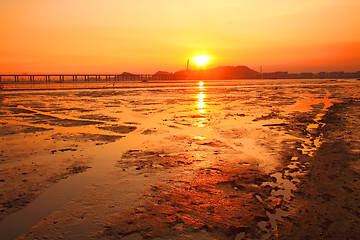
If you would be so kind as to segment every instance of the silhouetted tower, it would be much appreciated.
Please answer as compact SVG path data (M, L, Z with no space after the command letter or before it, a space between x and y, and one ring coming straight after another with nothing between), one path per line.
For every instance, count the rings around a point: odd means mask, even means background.
M187 61L186 75L186 79L189 79L189 58Z
M260 76L262 80L263 71L262 70L262 66L260 66Z

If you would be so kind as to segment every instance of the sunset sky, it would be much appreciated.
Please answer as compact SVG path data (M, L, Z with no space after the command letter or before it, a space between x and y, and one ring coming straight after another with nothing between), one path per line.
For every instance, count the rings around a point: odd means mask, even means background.
M360 71L360 0L279 0L275 1L263 0L94 0L0 0L0 73L121 73L125 71L136 73L153 73L159 70L174 72L186 68L186 61L190 57L190 67L196 68L191 58L197 55L209 55L210 60L206 67L230 65L245 65L259 72L260 64L264 71L314 72L325 71Z

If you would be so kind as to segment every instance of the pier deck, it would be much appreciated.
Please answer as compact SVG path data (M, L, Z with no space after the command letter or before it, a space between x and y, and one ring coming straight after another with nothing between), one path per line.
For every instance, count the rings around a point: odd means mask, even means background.
M122 74L6 74L0 75L0 82L61 82L96 81L138 81L161 80L174 80L174 74L136 74L124 73Z

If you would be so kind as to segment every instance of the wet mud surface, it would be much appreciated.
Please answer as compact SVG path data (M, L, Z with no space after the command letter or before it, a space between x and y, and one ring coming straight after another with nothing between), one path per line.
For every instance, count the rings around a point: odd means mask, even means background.
M294 207L290 212L285 221L283 220L279 225L281 239L358 239L360 235L360 231L359 227L360 221L360 187L359 183L360 171L360 137L359 127L360 101L350 101L336 104L325 115L323 121L327 124L323 128L318 130L324 135L323 143L310 161L307 177L298 185L294 195ZM308 231L300 231L305 228Z
M151 85L144 88L8 91L0 94L0 209L2 240L17 237L25 239L63 238L68 239L268 239L357 239L359 220L359 104L359 84L355 80L259 81L231 81L219 84L213 82ZM35 205L36 200L62 183L75 184L81 180L82 187L70 198L35 222L23 216L26 231L7 226L8 219ZM60 187L56 194L67 195Z
M73 174L84 172L89 166L89 161L84 157L78 159L74 158L65 159L62 161L56 161L37 163L25 163L10 167L2 168L0 171L0 178L1 186L0 195L2 203L0 207L0 219L7 215L24 207L38 196L43 188L47 188L62 179L64 179Z

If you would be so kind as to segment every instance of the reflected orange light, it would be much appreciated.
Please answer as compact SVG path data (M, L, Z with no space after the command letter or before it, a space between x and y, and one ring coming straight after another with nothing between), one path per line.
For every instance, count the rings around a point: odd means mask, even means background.
M200 128L204 128L205 126L205 124L204 124L206 120L206 118L199 118L200 121L194 124L194 126L196 126Z
M203 102L205 97L205 94L202 92L198 94L198 96L199 102Z
M193 139L196 140L201 140L202 141L206 139L206 137L202 136L193 136Z
M204 91L204 84L201 80L199 83L198 81L198 87L199 91Z
M206 100L205 102L206 94L206 89L204 88L204 84L201 80L199 83L198 81L198 86L199 92L196 97L197 99L196 106L196 110L201 114L205 114L206 112ZM202 116L197 118L198 122L193 125L198 127L202 128L205 127L205 123L207 119L206 117L202 115Z
M201 113L205 113L205 108L204 110L205 104L204 100L205 98L205 94L202 92L198 94L198 104L199 112Z
M202 113L206 112L205 111L203 108L205 107L205 103L204 102L200 102L198 103L199 111Z

